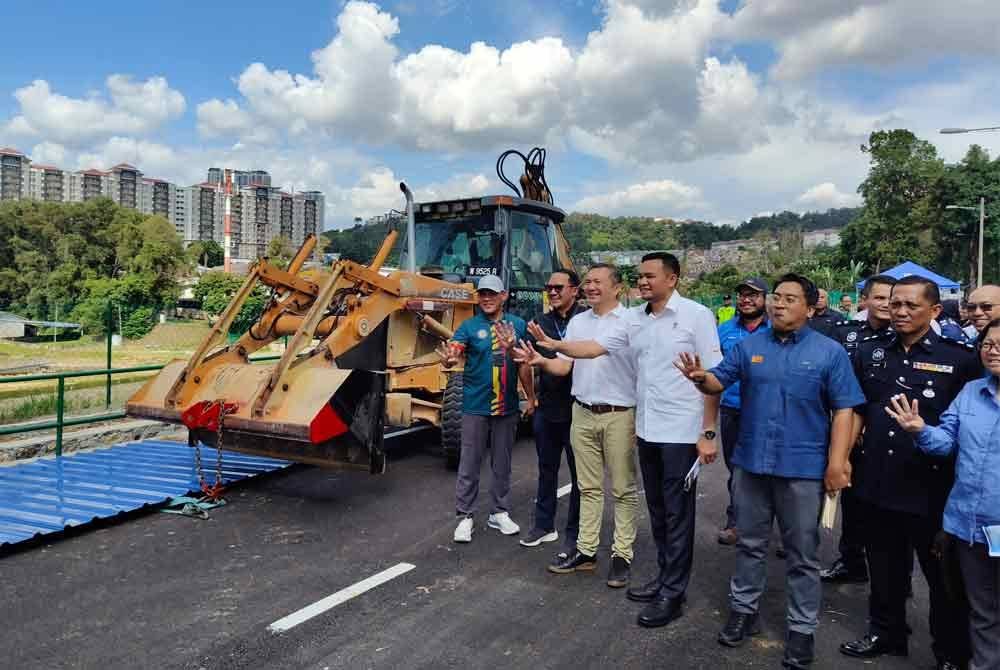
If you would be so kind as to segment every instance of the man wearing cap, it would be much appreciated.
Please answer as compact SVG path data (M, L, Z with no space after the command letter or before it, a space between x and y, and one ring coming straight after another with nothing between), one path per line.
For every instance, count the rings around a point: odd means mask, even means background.
M504 315L503 308L508 296L502 280L493 274L480 278L477 293L479 312L461 324L448 344L442 344L438 351L445 368L451 368L464 358L463 387L463 405L460 462L456 485L456 512L459 519L453 538L455 542L471 542L482 459L489 449L493 479L491 483L492 508L487 525L506 535L516 535L521 528L509 517L510 503L511 456L518 420L519 402L517 389L518 369L509 352L515 340L526 336L526 323L516 315Z
M737 298L737 317L719 325L718 333L723 357L746 337L755 332L764 332L771 327L765 309L766 297L769 291L769 286L765 280L759 277L752 277L740 283L736 288ZM726 545L735 545L738 539L736 529L735 510L732 497L732 474L733 470L732 457L740 429L740 411L741 405L739 381L727 389L721 396L720 419L720 429L724 460L730 472L727 487L730 497L726 512L726 523L718 535L718 543Z
M720 325L729 321L734 318L736 311L732 304L731 296L727 294L723 296L723 305L719 307L716 313L717 323Z

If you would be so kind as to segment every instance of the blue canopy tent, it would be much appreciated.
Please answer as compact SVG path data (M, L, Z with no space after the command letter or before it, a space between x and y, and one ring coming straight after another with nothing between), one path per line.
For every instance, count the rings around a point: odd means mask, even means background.
M884 271L880 274L888 275L896 279L900 279L907 276L916 275L927 278L937 284L943 299L960 297L961 287L960 283L940 275L917 264L910 261L907 261L899 265ZM864 280L857 283L857 291L861 291L865 282Z

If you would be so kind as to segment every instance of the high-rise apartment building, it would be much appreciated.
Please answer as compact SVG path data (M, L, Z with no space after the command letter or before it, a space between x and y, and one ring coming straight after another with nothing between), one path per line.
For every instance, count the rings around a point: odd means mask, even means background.
M27 196L29 173L30 158L15 149L3 147L0 151L0 200L18 200Z
M225 169L209 168L206 182L183 188L164 180L145 177L140 169L126 163L118 164L108 170L92 169L69 171L51 165L33 164L28 156L15 149L0 149L0 199L26 199L55 202L82 202L101 197L109 198L121 206L165 217L185 241L210 240L224 244L224 189ZM325 198L320 191L287 192L273 186L270 174L263 170L242 171L234 169L231 202L231 252L235 258L252 259L265 254L269 241L278 236L288 239L297 247L307 235L322 232L325 214Z

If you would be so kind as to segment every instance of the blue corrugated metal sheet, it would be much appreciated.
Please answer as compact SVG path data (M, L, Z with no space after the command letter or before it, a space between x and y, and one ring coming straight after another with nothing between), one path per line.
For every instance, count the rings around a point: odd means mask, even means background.
M0 468L0 547L163 502L199 489L193 450L184 443L159 440L146 440L121 444L104 449L48 458ZM235 453L223 450L223 478L227 484L288 466L287 461ZM202 455L207 481L214 484L216 450L203 446Z

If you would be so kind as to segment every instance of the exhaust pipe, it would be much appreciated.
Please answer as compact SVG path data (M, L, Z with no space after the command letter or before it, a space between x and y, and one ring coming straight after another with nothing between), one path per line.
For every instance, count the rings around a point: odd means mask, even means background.
M415 222L414 201L413 194L404 182L400 182L399 186L406 199L407 229L407 271L412 274L416 274L415 253Z

